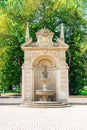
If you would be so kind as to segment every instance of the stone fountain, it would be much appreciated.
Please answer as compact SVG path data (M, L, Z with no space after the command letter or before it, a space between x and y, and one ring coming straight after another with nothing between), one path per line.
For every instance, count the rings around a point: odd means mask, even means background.
M43 76L41 80L43 83L42 89L40 90L36 90L35 92L39 97L39 101L51 101L51 96L52 96L56 93L54 92L56 91L47 89L47 84L49 81L48 76L48 72L47 68L48 68L46 64L42 64L43 69L42 74Z

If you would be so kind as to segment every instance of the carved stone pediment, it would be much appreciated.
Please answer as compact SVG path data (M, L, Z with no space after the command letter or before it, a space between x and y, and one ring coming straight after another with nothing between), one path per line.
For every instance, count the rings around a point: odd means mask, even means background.
M42 29L38 32L36 34L37 38L37 42L33 42L32 39L30 39L21 46L23 48L21 49L26 48L34 48L32 47L37 48L68 48L69 46L65 43L64 42L61 38L58 38L57 42L53 42L52 39L54 34L52 33L54 32L49 31L49 30L45 28L43 29Z
M45 29L43 29L36 33L37 39L37 45L40 47L49 47L53 46L52 38L54 34L47 29L43 28Z
M42 29L38 32L36 33L37 39L39 35L40 37L40 35L43 36L47 37L49 34L51 36L51 40L54 34L49 30L45 28L43 29Z

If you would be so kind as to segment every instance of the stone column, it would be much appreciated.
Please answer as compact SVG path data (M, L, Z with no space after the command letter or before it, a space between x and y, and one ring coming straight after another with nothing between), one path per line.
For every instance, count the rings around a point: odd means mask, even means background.
M24 80L24 65L22 65L22 100L24 103L24 85L25 87Z
M67 84L66 82L67 86L66 84L67 88L66 97L67 97L66 102L70 102L68 101L69 99L69 81L68 70L68 66L66 70L67 80Z
M30 101L31 103L34 99L34 72L33 68L29 68L30 75L29 84L29 89L30 97Z
M28 68L23 67L22 70L22 97L24 103L25 101L25 103L30 101L30 69Z
M57 69L56 72L56 101L60 102L59 101L60 97L60 92L61 84L60 73L60 69Z
M64 102L68 102L68 98L69 94L68 89L68 69L66 68L61 68L61 87L60 92L61 90L60 95L60 100Z

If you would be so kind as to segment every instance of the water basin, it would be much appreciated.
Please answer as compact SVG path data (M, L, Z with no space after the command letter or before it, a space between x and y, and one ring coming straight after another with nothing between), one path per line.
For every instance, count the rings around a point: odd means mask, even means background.
M51 96L52 96L56 93L55 92L54 90L36 90L35 92L39 97L39 101L46 101L50 100Z

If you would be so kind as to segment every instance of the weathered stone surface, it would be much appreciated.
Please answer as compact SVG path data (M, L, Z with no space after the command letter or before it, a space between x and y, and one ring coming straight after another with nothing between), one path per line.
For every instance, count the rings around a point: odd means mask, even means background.
M64 40L58 39L56 43L52 42L53 33L51 32L47 29L43 29L36 33L37 38L37 42L33 43L30 39L25 43L21 46L21 47L24 52L24 63L22 69L23 73L22 74L22 96L23 102L35 101L38 100L38 96L35 94L35 90L40 89L42 89L42 84L41 80L42 72L42 64L46 64L48 67L48 76L49 82L47 85L49 90L50 89L55 90L55 95L53 98L53 100L58 101L63 100L67 102L68 100L68 66L66 65L66 61L65 52L68 48L68 46L65 42L64 44Z

